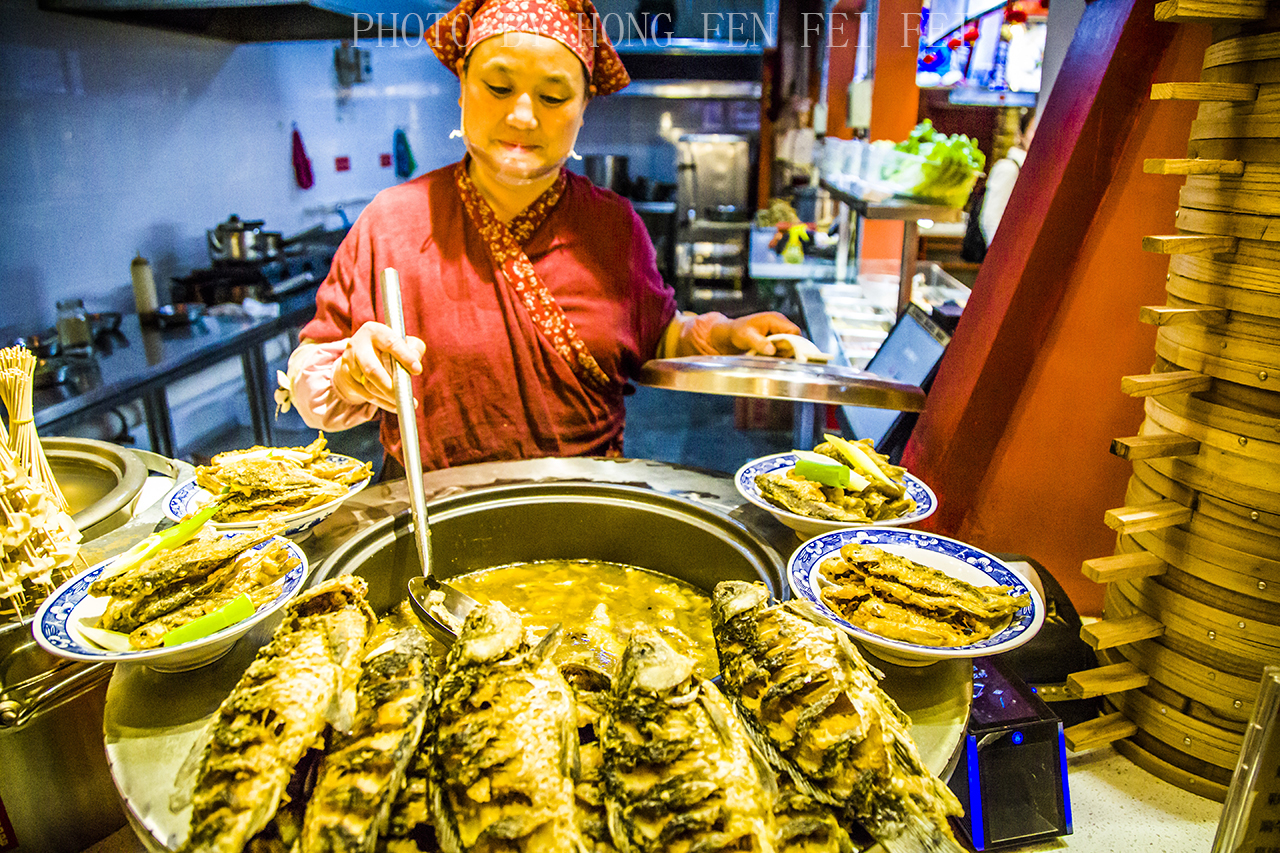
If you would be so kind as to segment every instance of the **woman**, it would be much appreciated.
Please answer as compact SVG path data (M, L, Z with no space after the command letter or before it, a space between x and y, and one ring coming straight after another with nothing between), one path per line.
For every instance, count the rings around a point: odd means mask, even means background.
M499 459L621 454L626 383L650 357L774 350L766 335L799 331L785 316L771 312L731 321L719 314L677 316L673 292L660 280L650 239L629 203L562 168L573 148L589 97L617 91L630 81L589 0L465 0L431 29L428 37L435 54L460 77L465 160L384 191L366 208L339 249L317 298L317 317L302 330L303 343L290 359L289 392L308 426L332 430L346 428L396 409L390 371L393 357L412 373L424 467L430 469ZM408 338L400 339L384 324L377 275L389 266L400 274ZM381 439L390 457L401 458L397 418L382 416Z

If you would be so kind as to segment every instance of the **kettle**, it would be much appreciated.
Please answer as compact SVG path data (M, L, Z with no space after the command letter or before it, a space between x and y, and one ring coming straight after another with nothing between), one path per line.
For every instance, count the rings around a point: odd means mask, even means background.
M263 220L245 221L233 213L227 221L206 232L210 259L214 261L258 262L275 258L281 252L282 236L279 232L262 231Z

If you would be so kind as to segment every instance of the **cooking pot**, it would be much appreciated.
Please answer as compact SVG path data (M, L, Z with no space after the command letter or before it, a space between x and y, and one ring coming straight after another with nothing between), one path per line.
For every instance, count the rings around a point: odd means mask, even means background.
M588 155L583 159L584 173L597 187L608 189L625 196L629 193L630 183L628 172L628 157L618 155Z
M556 482L491 487L429 502L433 573L442 580L476 570L515 563L572 559L619 563L667 574L709 593L721 579L762 580L779 600L790 597L780 554L738 521L678 497L623 484ZM422 574L408 513L383 520L344 541L317 569L311 584L342 574L357 574L369 581L369 602L376 612L384 612L404 599L409 578Z
M96 538L123 525L131 517L133 505L148 477L148 467L133 451L102 441L84 438L50 437L41 439L41 444L59 487L68 502L73 519L85 541Z
M253 262L271 259L278 255L281 249L282 235L278 232L262 231L263 220L245 221L233 213L227 221L206 232L210 258L214 261L232 261Z

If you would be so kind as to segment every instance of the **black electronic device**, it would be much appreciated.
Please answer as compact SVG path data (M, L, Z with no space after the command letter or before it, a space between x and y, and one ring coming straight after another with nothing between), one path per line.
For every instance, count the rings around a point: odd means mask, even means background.
M962 757L948 784L966 809L964 817L957 821L975 850L985 850L1071 834L1072 824L1062 721L1018 676L993 657L974 658L974 697Z
M904 382L927 390L933 379L951 336L915 304L911 303L888 334L876 352L866 365L865 370L883 378ZM890 409L848 406L843 409L855 439L871 439L874 447L896 463L918 417L917 413L902 412Z

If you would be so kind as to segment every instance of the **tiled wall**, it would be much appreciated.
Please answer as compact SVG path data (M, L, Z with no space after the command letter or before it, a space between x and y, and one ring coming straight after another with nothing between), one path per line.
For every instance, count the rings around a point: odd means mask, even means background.
M158 283L209 263L204 232L235 212L288 235L321 220L337 226L339 219L320 212L338 202L369 197L396 181L393 169L379 166L379 154L391 152L394 129L405 128L421 170L445 164L461 155L461 142L444 138L457 119L456 81L425 48L374 48L373 82L340 91L333 67L334 42L311 42L243 45L39 11L34 0L0 3L0 202L6 224L0 237L0 282L7 306L0 314L0 332L28 331L51 323L56 299L82 295L90 309L132 310L129 263L137 250L152 260ZM292 122L299 126L316 174L316 185L305 192L296 187L289 157ZM334 159L349 155L351 171L336 173Z
M56 299L81 295L90 310L133 310L129 266L136 251L151 259L158 283L208 265L205 231L235 213L288 235L321 221L336 228L341 218L325 211L340 202L365 200L397 181L393 169L380 166L379 155L391 152L394 130L405 129L421 172L458 160L463 144L446 136L458 123L457 82L425 47L371 45L373 81L344 90L337 85L332 42L240 44L41 11L34 0L6 0L0 4L0 200L5 225L0 231L0 341L52 325ZM615 97L591 104L578 151L629 155L631 175L674 182L674 149L669 141L681 130L739 132L756 127L758 106L753 102L671 101ZM297 122L315 171L316 185L305 192L296 187L290 161L291 125ZM350 157L351 171L335 172L335 157Z

